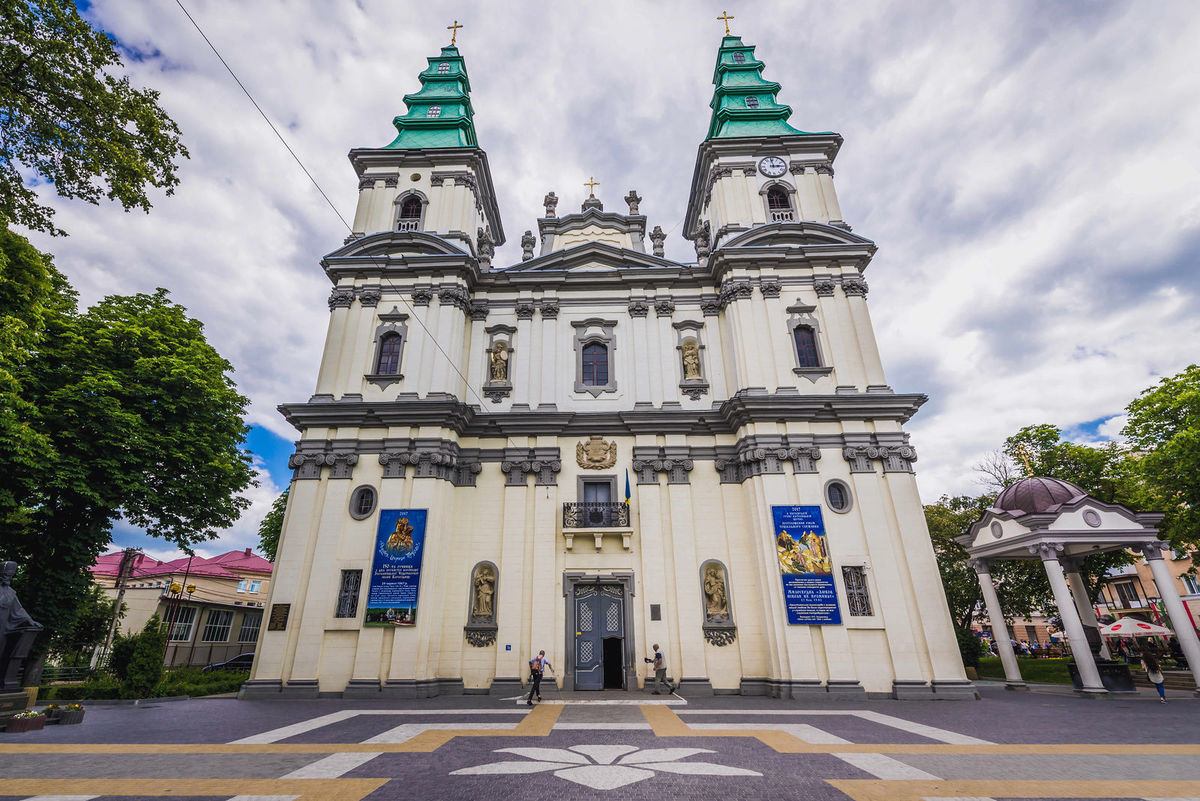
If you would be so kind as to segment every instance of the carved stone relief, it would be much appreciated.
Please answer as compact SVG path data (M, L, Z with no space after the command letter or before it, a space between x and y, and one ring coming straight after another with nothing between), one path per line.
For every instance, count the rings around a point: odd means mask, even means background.
M579 442L576 449L577 463L581 468L597 470L610 468L616 463L617 447L616 441L606 442L600 435L593 435L586 441Z

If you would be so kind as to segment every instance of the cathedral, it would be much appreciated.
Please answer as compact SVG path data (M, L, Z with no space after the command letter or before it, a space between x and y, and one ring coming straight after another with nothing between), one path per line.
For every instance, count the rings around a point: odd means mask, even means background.
M868 312L866 270L877 247L842 220L832 168L843 137L795 129L752 45L726 34L716 55L709 130L698 148L682 232L695 247L695 262L664 257L665 233L649 224L632 189L614 210L590 192L579 207L550 191L536 226L520 235L520 262L495 263L495 249L506 241L487 155L477 144L466 64L454 42L428 61L390 145L350 151L359 191L352 235L320 262L331 283L329 329L313 396L278 408L301 435L289 465L294 471L265 622L244 697L397 698L469 693L516 694L529 681L529 657L544 649L562 690L640 690L655 678L645 658L658 643L680 694L974 699L960 658L914 476L915 451L903 427L927 398L893 391L885 377Z

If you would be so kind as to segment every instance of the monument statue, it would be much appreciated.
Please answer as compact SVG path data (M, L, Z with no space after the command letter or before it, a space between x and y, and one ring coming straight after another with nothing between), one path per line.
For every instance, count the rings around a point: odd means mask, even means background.
M701 366L698 343L695 339L689 338L683 341L681 346L684 380L702 380L701 370Z
M3 682L0 693L21 690L21 678L25 660L36 636L43 629L42 625L33 620L23 607L11 586L11 582L17 570L17 562L7 561L0 565L0 678Z
M545 208L545 213L547 218L556 217L556 208L558 203L558 199L554 191L550 191L545 197L543 201Z
M490 368L490 381L494 383L502 383L508 381L508 364L509 356L507 343L503 341L499 340L494 342L489 352Z
M485 619L490 620L494 618L494 608L493 601L495 590L495 577L492 568L485 564L477 568L474 583L473 592L472 615L473 619Z
M705 569L703 588L705 596L705 613L707 622L727 622L730 617L729 613L725 580L720 566L716 564L709 564Z

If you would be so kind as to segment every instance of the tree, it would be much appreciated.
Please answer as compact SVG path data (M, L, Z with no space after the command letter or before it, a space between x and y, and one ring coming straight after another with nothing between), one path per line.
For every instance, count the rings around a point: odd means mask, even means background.
M93 585L77 608L70 622L55 632L50 643L50 651L67 664L85 664L92 651L104 643L114 616L121 618L127 606L122 603L120 611L116 607L116 600L108 597L101 587Z
M276 557L290 490L289 485L274 501L270 510L259 525L259 548L269 561L274 562Z
M121 692L122 698L142 698L149 697L162 679L163 669L163 658L166 642L166 631L157 612L146 623L141 633L137 635L125 672Z
M1144 507L1166 513L1161 528L1164 536L1177 550L1188 551L1200 546L1200 365L1191 365L1181 373L1161 380L1158 384L1146 390L1127 406L1128 421L1123 431L1134 451L1142 455L1137 466L1142 485Z
M47 307L41 343L19 367L21 395L27 422L47 446L37 460L22 461L20 456L0 450L0 481L9 482L12 498L7 518L20 523L0 529L0 552L22 564L19 592L31 615L46 626L48 635L66 628L92 583L89 568L109 543L112 524L120 517L185 550L232 524L249 502L239 494L254 481L249 457L242 449L246 403L227 374L233 369L204 339L202 325L169 299L165 290L128 297L108 297L82 313L75 309L74 298L64 283ZM11 478L20 472L21 484Z
M189 155L179 139L179 128L158 104L158 92L132 87L128 78L113 74L122 64L115 39L89 26L71 0L0 0L0 215L2 219L31 229L56 234L65 233L52 223L53 210L41 204L26 179L36 176L62 196L97 204L102 195L121 204L126 210L151 208L148 191L156 187L170 194L178 183L176 161Z

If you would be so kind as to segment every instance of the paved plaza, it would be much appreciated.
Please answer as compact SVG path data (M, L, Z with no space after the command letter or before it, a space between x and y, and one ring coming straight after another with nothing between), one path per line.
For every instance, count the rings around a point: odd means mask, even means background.
M397 702L341 701L242 701L220 698L138 705L92 706L80 726L58 726L25 735L0 735L0 799L259 799L428 799L708 799L729 796L775 801L810 799L897 801L983 799L1200 799L1200 700L1180 694L1165 706L1148 696L1086 701L1061 692L1013 693L985 684L980 702L804 701L746 697L684 698L643 694L546 694L546 702L531 708L516 698L468 696Z

